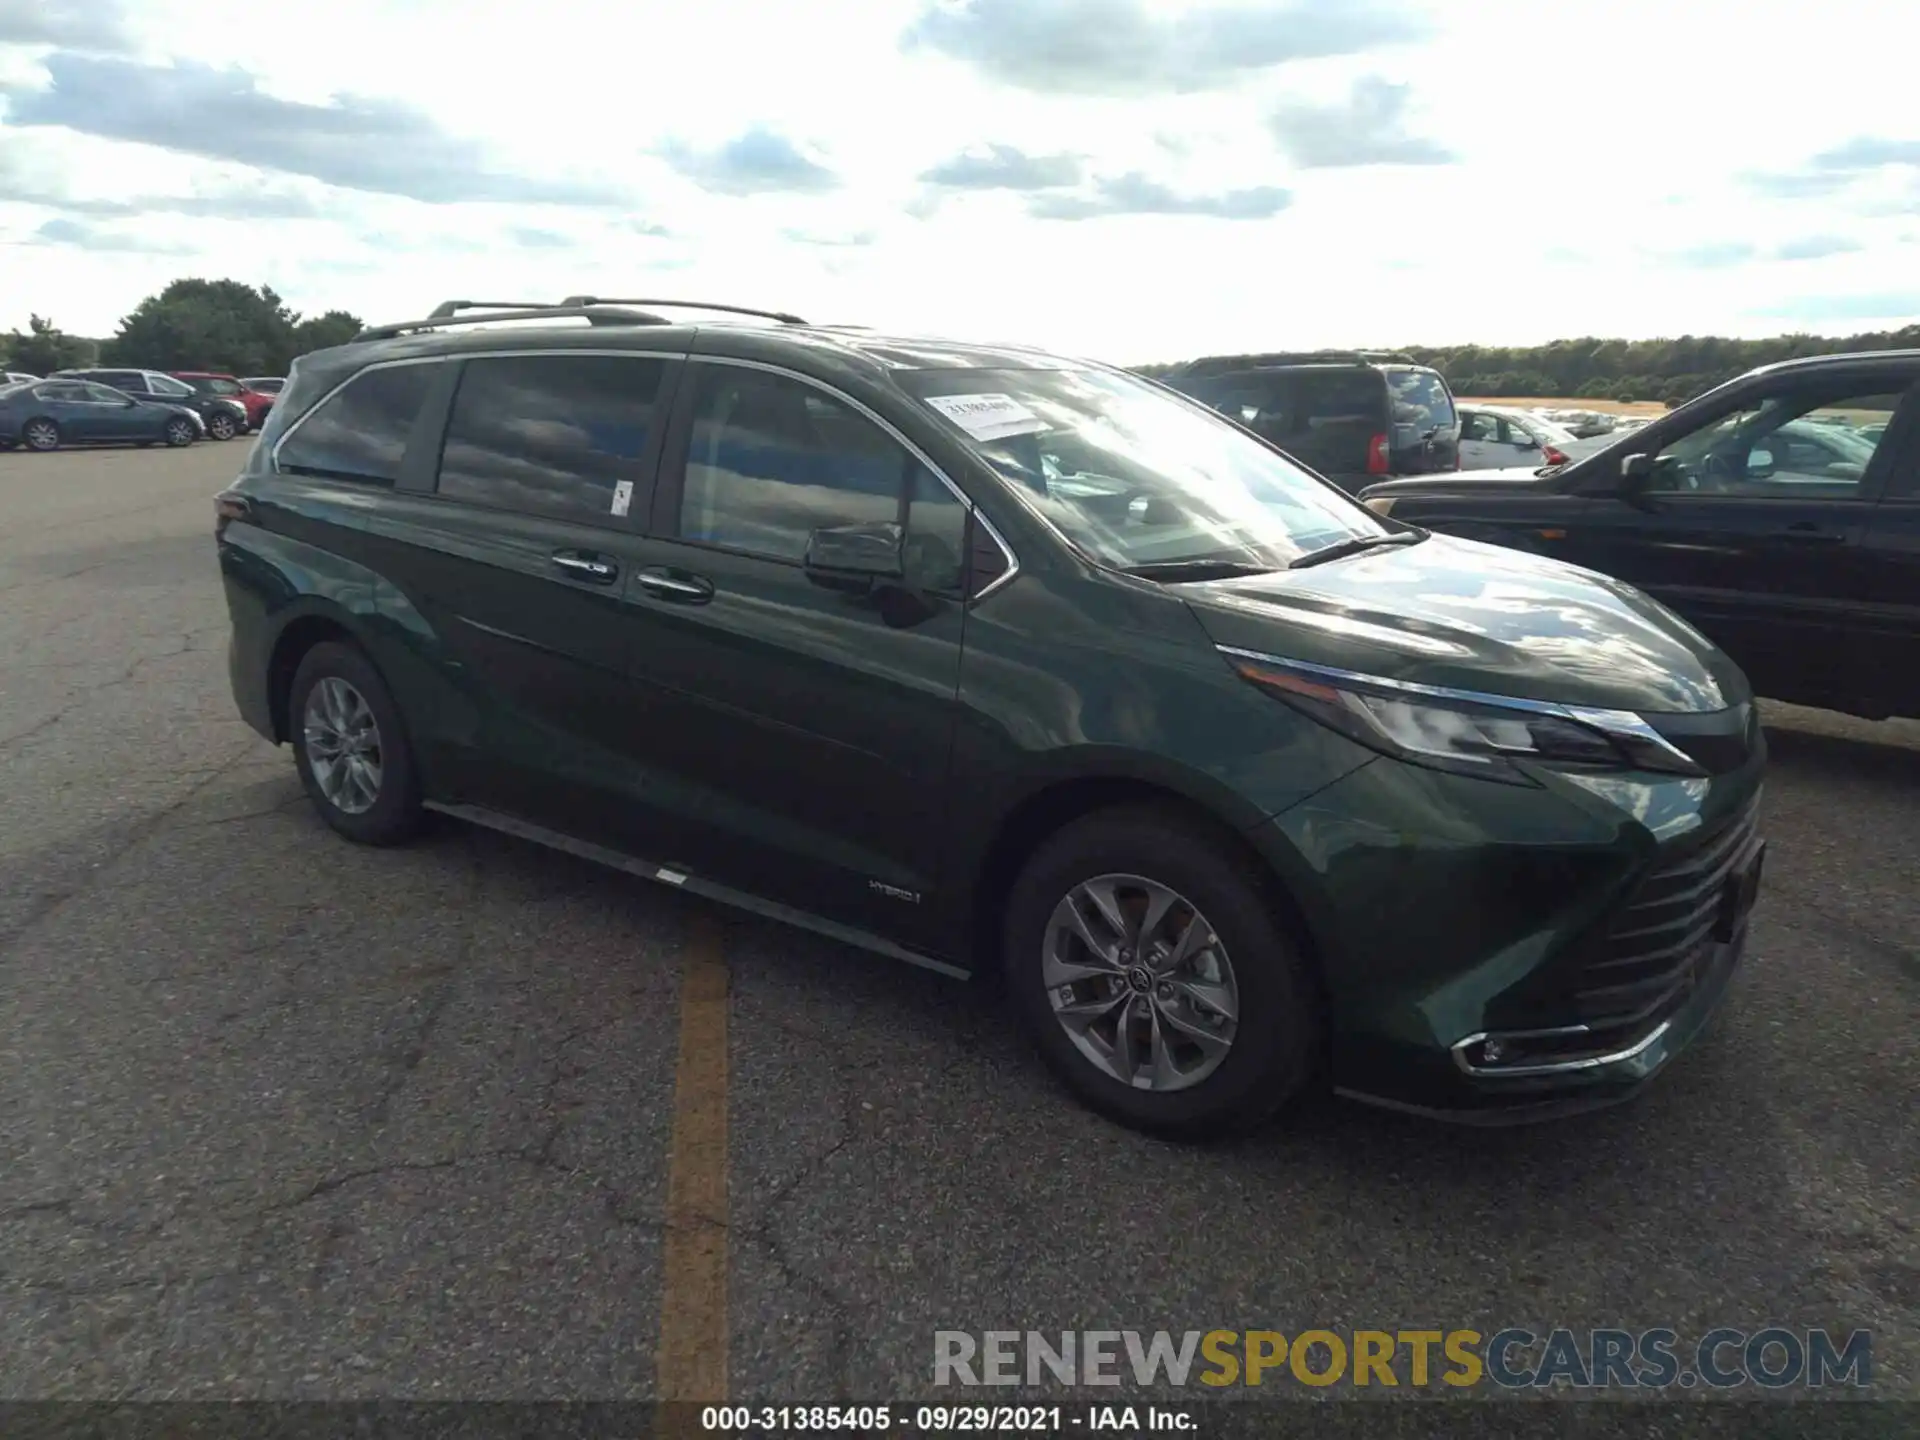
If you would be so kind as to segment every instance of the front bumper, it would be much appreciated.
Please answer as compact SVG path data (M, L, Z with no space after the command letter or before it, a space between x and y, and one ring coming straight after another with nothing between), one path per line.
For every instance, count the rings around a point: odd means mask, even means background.
M1422 1114L1484 1125L1543 1119L1614 1103L1635 1094L1699 1034L1718 1006L1743 955L1762 853L1757 814L1763 755L1737 772L1710 777L1550 778L1539 788L1505 786L1380 759L1268 823L1295 870L1292 887L1318 944L1328 1002L1332 1083L1344 1095Z
M1523 1124L1590 1112L1632 1099L1710 1024L1745 953L1748 926L1743 922L1731 942L1714 945L1702 968L1701 979L1688 996L1670 1012L1649 1022L1638 1038L1586 1065L1529 1077L1492 1075L1451 1080L1438 1094L1417 1102L1403 1092L1381 1094L1336 1083L1336 1092L1351 1099L1440 1120L1482 1126Z

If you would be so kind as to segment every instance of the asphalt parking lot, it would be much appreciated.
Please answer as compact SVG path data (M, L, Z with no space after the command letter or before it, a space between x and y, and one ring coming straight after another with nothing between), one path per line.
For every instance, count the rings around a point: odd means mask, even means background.
M1254 1138L1197 1150L1149 1141L1089 1117L1052 1085L977 991L454 822L399 852L351 848L308 813L289 759L238 722L228 692L209 499L242 460L238 444L0 459L0 1396L605 1398L697 1393L721 1376L733 1398L813 1402L927 1395L935 1329L1669 1326L1683 1334L1772 1324L1872 1330L1875 1390L1920 1400L1920 726L1775 710L1769 866L1748 961L1713 1032L1634 1105L1542 1129L1468 1133L1320 1099ZM683 1026L725 1048L680 1060Z

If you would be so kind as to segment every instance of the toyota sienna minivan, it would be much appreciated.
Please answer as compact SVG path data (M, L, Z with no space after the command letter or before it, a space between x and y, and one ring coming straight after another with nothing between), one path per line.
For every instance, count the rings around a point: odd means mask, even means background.
M292 754L317 813L349 840L387 846L412 836L430 811L518 835L949 974L1004 976L1010 1008L1055 1073L1091 1106L1130 1125L1185 1136L1252 1124L1312 1083L1406 1110L1484 1123L1562 1113L1629 1096L1701 1030L1741 955L1761 864L1762 730L1743 674L1689 625L1628 586L1549 560L1431 533L1372 512L1209 407L1114 368L1025 350L812 326L790 315L581 297L512 311L457 303L300 359L238 481L216 499L216 543L232 620L231 679L241 715Z

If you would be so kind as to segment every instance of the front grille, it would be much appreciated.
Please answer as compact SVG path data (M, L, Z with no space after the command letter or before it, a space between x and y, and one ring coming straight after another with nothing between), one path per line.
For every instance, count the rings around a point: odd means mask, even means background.
M1660 866L1639 881L1581 972L1574 997L1580 1021L1590 1024L1624 1025L1656 1015L1688 992L1702 946L1710 942L1728 879L1750 851L1758 829L1758 796L1729 823L1693 845L1684 855Z

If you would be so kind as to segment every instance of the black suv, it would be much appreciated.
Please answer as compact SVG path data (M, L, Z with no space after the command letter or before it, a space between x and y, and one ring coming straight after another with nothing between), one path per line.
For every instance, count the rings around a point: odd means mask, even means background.
M188 409L200 417L206 433L212 439L224 441L246 433L249 423L246 409L238 400L198 392L184 382L152 370L117 368L91 368L58 371L59 378L83 380L112 387L138 399Z
M1376 352L1326 351L1201 359L1165 374L1164 383L1213 407L1349 491L1381 479L1457 470L1461 424L1445 377L1405 356Z
M1920 350L1802 358L1753 370L1576 462L1537 470L1473 473L1370 487L1362 496L1376 511L1449 532L1572 561L1630 582L1670 605L1735 657L1764 696L1877 718L1920 715Z
M1637 591L1554 562L1438 536L1379 516L1202 405L1123 371L1039 353L806 325L791 316L672 324L663 302L573 299L552 307L448 306L299 360L239 481L217 498L216 542L232 621L231 684L245 720L293 752L301 780L326 823L354 841L397 843L435 809L960 976L993 966L1047 1060L1087 1101L1133 1125L1190 1134L1265 1116L1325 1062L1340 1089L1399 1106L1481 1120L1543 1114L1626 1096L1691 1039L1722 993L1742 946L1762 853L1755 820L1765 752L1744 676L1709 643Z

